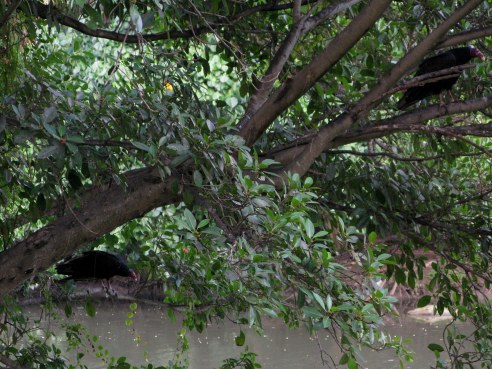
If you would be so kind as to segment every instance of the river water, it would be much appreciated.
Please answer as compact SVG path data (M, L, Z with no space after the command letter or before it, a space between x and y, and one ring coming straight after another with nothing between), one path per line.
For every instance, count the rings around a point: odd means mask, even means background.
M185 356L189 363L191 369L207 369L218 368L223 364L222 360L229 357L237 357L244 348L236 346L235 339L241 328L246 335L246 345L249 350L258 354L257 361L266 369L315 369L328 368L322 364L318 342L338 363L340 354L333 338L321 330L316 341L304 328L289 329L279 320L265 318L263 322L264 332L261 336L246 326L241 327L229 321L222 321L209 325L202 333L192 332L187 334L190 347ZM109 302L98 306L96 316L88 317L82 307L74 307L74 314L71 321L85 325L90 336L98 336L98 341L94 348L89 345L80 351L85 354L83 363L90 368L107 368L107 353L97 356L99 343L108 350L109 354L116 357L125 356L128 362L134 365L140 365L149 362L155 365L168 365L169 360L175 359L177 350L177 334L181 328L181 324L170 320L167 316L166 309L159 306L155 306L139 304L132 325L128 326L125 322L128 317L129 303ZM434 354L426 347L430 342L442 343L442 331L447 322L429 324L416 321L404 314L398 321L387 321L385 328L390 335L398 335L413 340L408 346L415 352L415 362L403 365L409 369L419 369L428 368L435 363ZM365 348L362 353L365 360L364 367L371 369L399 369L399 359L392 350L374 351ZM65 355L74 363L77 352L70 351ZM26 308L34 318L39 311L35 308ZM57 339L62 346L66 344L64 337L60 334ZM56 330L59 322L52 322L52 328Z

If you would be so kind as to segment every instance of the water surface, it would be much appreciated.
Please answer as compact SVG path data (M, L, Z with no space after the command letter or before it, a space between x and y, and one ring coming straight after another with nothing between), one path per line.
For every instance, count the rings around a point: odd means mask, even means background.
M229 321L222 321L211 324L201 333L193 332L187 334L190 346L189 350L185 355L192 369L206 369L219 368L224 358L237 357L245 347L237 347L234 340L242 328L246 335L246 346L252 351L258 354L257 361L266 369L300 369L305 368L316 369L327 368L322 363L318 341L309 335L305 329L301 328L293 330L288 328L279 320L265 318L263 322L264 332L262 336L246 326L241 327ZM129 310L129 303L111 302L97 306L96 317L88 317L82 307L74 307L74 316L70 321L83 324L90 335L98 337L98 342L114 357L125 356L130 364L137 365L149 362L155 365L168 365L169 360L174 360L177 352L177 335L181 328L180 322L173 322L167 317L166 308L140 304L130 327L125 323ZM445 322L431 324L414 321L409 316L403 316L398 321L386 322L386 329L391 334L413 339L409 346L416 353L415 362L406 364L404 368L413 369L429 368L434 362L434 354L426 347L431 342L442 343L442 332ZM374 351L364 348L365 367L372 369L399 369L399 362L393 350ZM108 367L103 358L97 357L98 345L93 348L87 344L84 361L87 366L95 369ZM322 330L319 334L319 341L323 350L331 354L337 363L340 356L339 350L332 337ZM66 353L69 359L75 361L76 351ZM61 334L58 339L64 346L65 340ZM56 329L58 322L53 322L52 327ZM36 315L35 309L31 309L31 314Z

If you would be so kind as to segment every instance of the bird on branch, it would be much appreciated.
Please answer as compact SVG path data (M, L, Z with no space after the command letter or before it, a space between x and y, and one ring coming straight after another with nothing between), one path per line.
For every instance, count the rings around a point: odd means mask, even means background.
M418 67L415 77L422 75L447 69L465 64L474 58L480 58L482 61L486 59L480 50L470 45L465 47L455 48L426 59ZM422 81L422 85L409 88L397 104L398 109L403 110L422 100L427 97L434 95L439 95L442 106L441 92L446 91L450 94L452 87L460 77L460 74L454 73L450 73L449 78L441 78L437 81L429 82Z

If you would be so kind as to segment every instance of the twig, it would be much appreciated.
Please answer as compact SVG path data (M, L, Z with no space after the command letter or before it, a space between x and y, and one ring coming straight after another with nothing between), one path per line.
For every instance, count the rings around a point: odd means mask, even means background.
M0 31L2 30L5 25L6 25L8 20L12 14L17 8L20 4L22 0L17 0L13 2L12 2L8 9L0 19Z
M385 156L400 161L415 161L417 162L441 159L445 157L442 155L438 155L427 157L418 158L414 157L402 157L392 153L386 152L376 152L372 153L366 152L361 152L353 150L330 150L325 153L329 155L347 154L370 157ZM474 153L458 152L456 153L451 153L446 155L451 156L478 156L483 155L483 152L479 153Z

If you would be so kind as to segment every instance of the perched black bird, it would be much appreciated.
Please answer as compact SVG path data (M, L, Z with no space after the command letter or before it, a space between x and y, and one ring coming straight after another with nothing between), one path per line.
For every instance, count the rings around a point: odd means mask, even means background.
M63 280L70 280L68 279L78 280L97 279L106 280L108 284L108 290L110 287L110 278L117 275L125 277L129 277L136 281L138 280L136 273L126 265L125 261L120 256L102 251L92 250L77 256L74 256L56 266L56 269L59 274L69 275Z
M466 46L449 50L432 57L424 60L419 66L415 76L421 75L465 64L469 62L473 58L477 57L484 61L484 56L480 50L470 46ZM407 90L404 95L399 101L397 105L398 109L402 110L427 97L440 94L444 90L450 91L460 76L454 76L449 78L443 79L420 86L412 87Z

